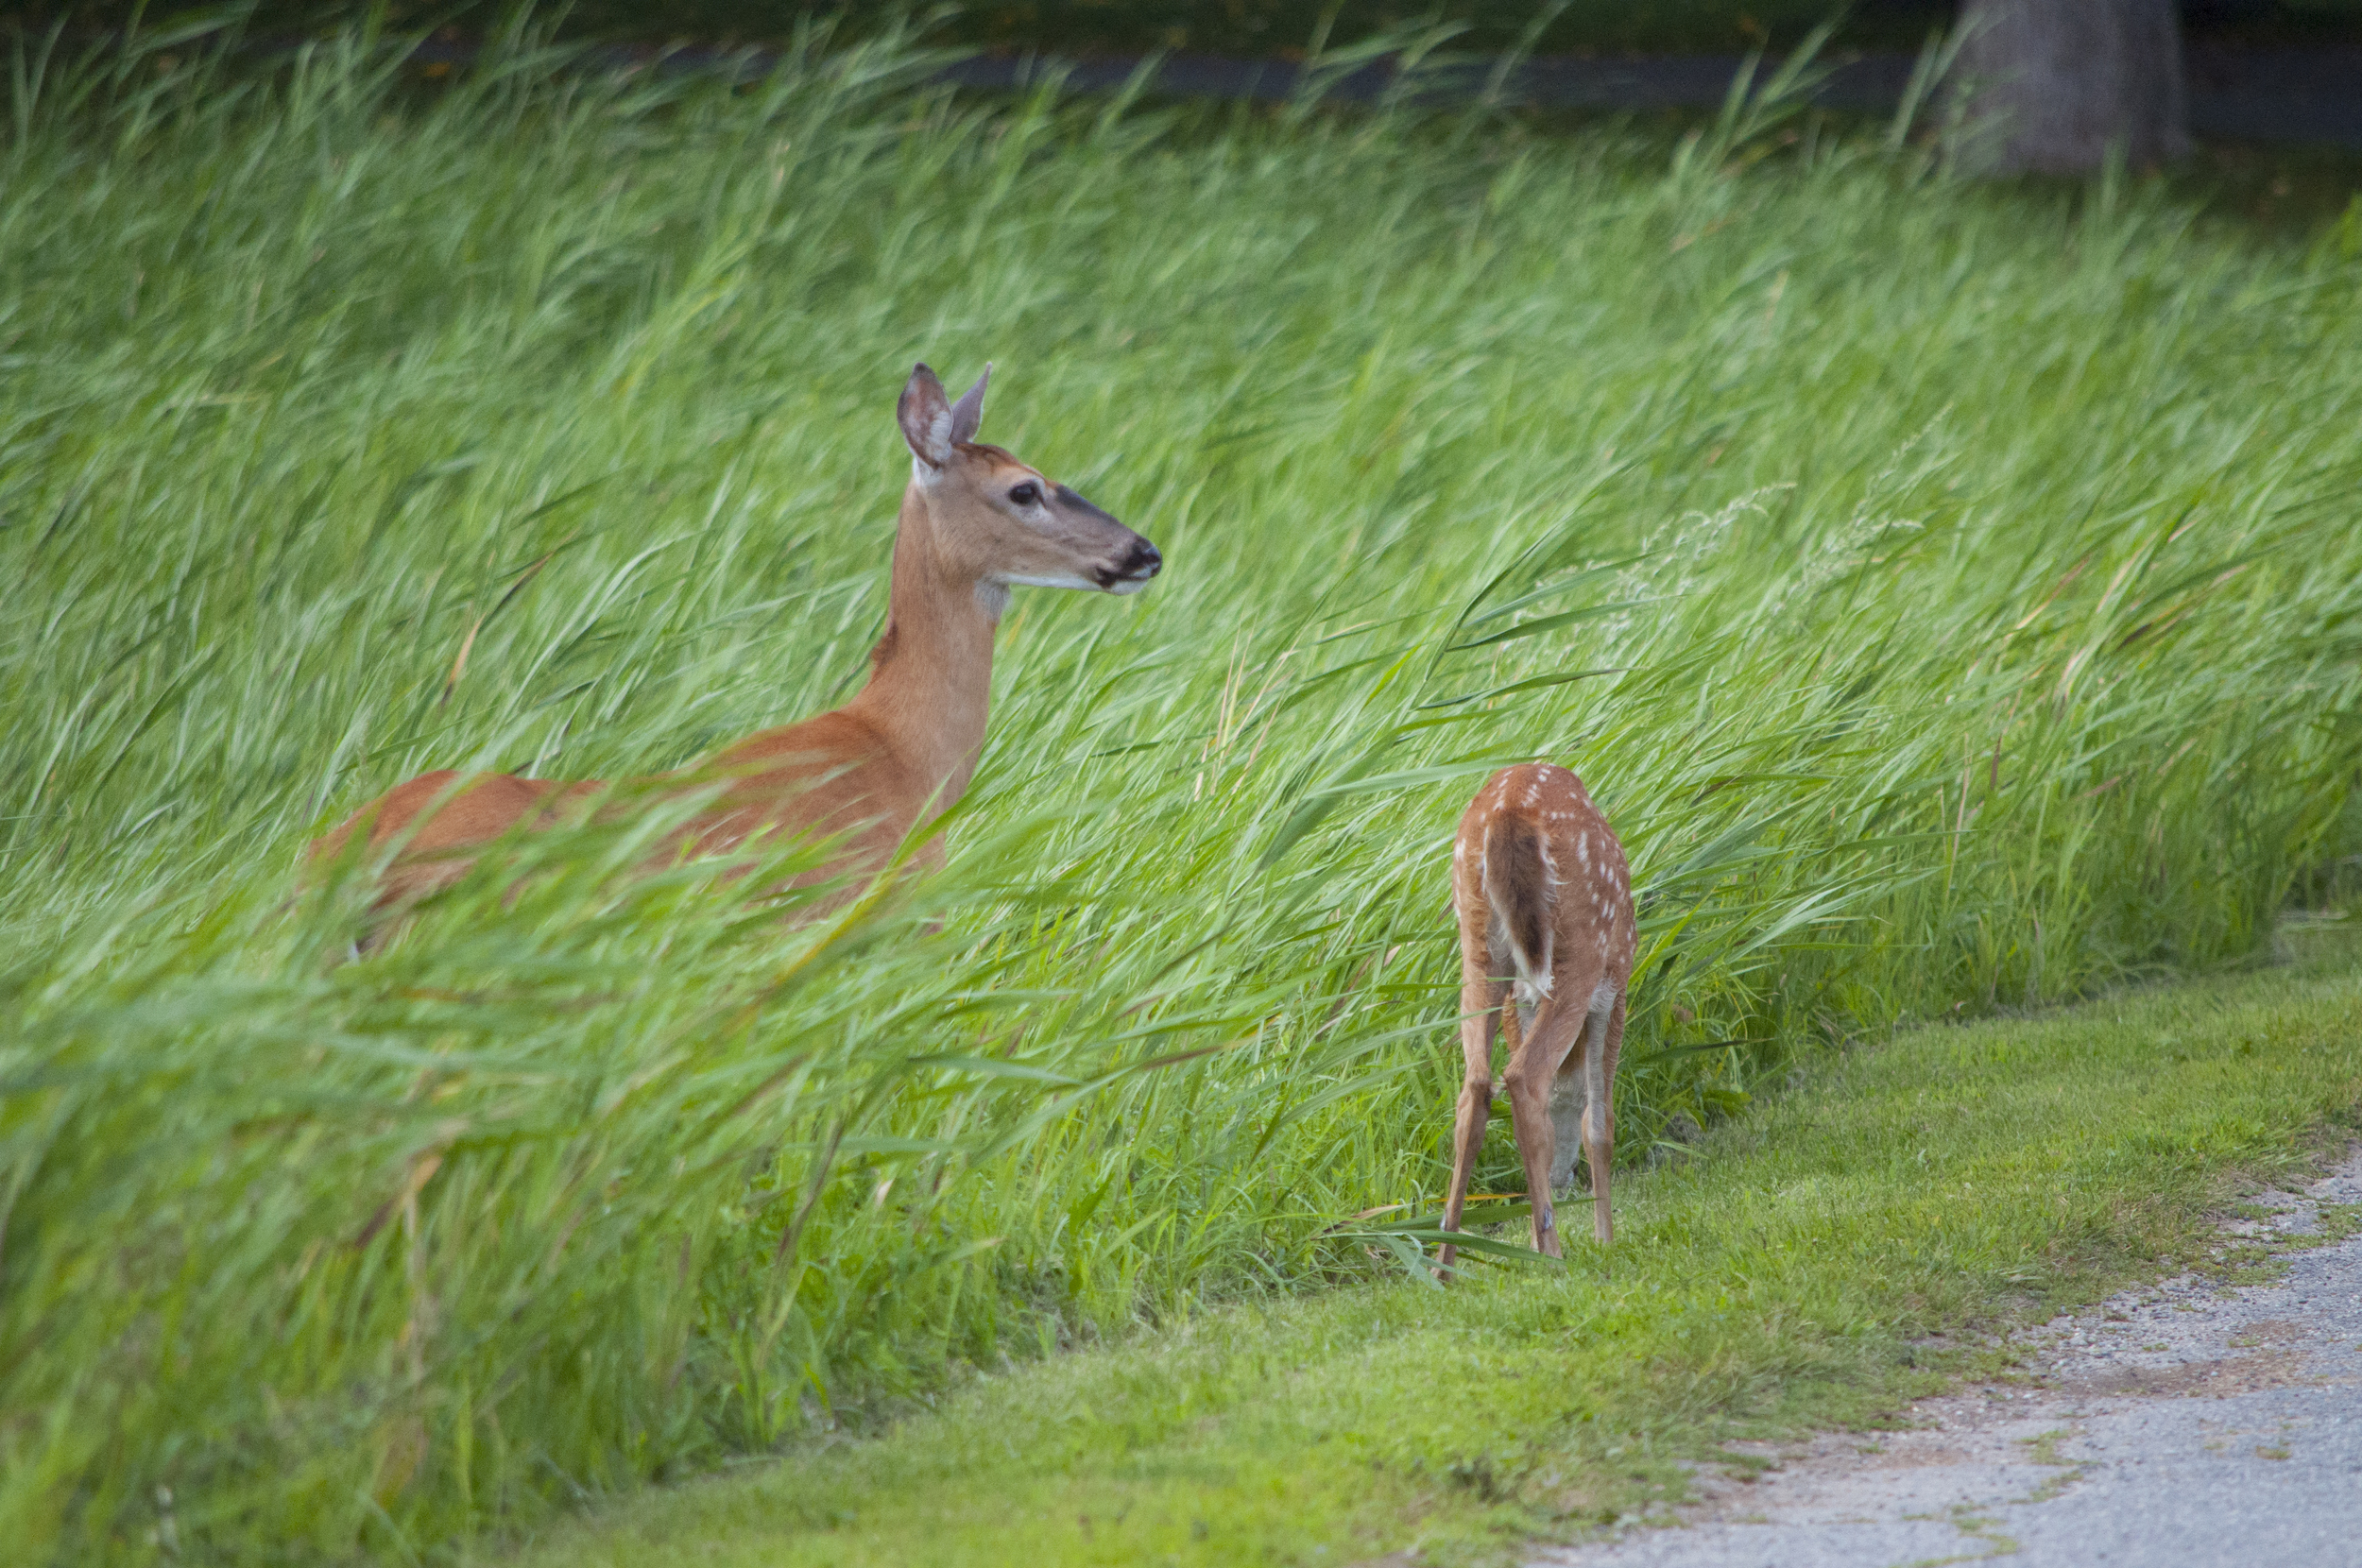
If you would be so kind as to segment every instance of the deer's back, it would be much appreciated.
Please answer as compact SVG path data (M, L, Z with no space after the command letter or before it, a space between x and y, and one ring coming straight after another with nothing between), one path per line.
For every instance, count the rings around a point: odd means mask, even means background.
M874 731L840 711L752 736L690 771L632 781L622 793L644 797L697 789L716 789L715 800L673 836L669 846L699 853L724 853L763 831L846 833L849 837L829 866L811 875L815 880L884 857L915 822L918 810ZM562 781L438 769L406 780L359 809L311 845L306 858L314 866L334 860L359 832L372 852L407 832L408 842L384 877L379 903L407 902L464 876L476 850L514 829L550 827L573 817L565 808L609 791L606 781Z

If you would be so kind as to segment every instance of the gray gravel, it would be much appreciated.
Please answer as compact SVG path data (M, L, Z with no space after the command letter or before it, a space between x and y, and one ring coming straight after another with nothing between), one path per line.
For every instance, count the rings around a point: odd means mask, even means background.
M1995 1559L2022 1568L2187 1568L2259 1564L2279 1568L2362 1568L2362 1235L2295 1255L2278 1283L2227 1289L2189 1277L2132 1292L2017 1338L2032 1375L2023 1384L1981 1388L1921 1403L1897 1433L1832 1435L1764 1456L1773 1467L1750 1482L1720 1471L1698 1475L1700 1501L1675 1511L1682 1527L1635 1526L1616 1541L1545 1553L1532 1568L1909 1568ZM2232 1229L2298 1236L2319 1230L2320 1204L2362 1202L2362 1150L2307 1192L2259 1199L2273 1215Z

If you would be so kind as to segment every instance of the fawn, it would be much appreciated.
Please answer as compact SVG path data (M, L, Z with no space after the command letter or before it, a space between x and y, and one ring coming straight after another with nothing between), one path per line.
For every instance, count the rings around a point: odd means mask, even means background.
M1454 850L1453 897L1462 948L1461 1035L1466 1072L1458 1105L1446 1230L1458 1231L1476 1153L1483 1141L1493 1091L1491 1047L1497 1014L1509 1053L1504 1076L1517 1147L1525 1168L1534 1247L1549 1256L1564 1256L1551 1200L1553 1185L1570 1183L1578 1129L1590 1169L1596 1238L1611 1241L1610 1176L1614 1132L1612 1092L1637 938L1629 873L1620 844L1573 773L1550 763L1529 763L1501 770L1489 779L1462 816ZM1438 1261L1448 1270L1457 1251L1446 1244Z

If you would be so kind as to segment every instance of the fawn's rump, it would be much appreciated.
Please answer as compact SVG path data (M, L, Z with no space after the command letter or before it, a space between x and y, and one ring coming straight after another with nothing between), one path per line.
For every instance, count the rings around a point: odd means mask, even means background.
M1502 956L1512 960L1521 994L1547 988L1552 962L1551 876L1542 824L1529 816L1503 814L1486 832L1483 847L1482 878L1493 928L1487 946L1507 946L1508 953L1494 953L1496 963Z

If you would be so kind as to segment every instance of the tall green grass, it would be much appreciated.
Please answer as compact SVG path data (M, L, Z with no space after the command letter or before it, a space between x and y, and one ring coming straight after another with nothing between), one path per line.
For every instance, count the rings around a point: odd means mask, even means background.
M1540 754L1581 770L1633 854L1646 940L1620 1104L1635 1157L1670 1114L1726 1111L1812 1039L2251 954L2290 893L2328 883L2355 851L2362 271L2333 244L2309 254L2214 231L2143 186L2032 195L1958 187L1912 150L1743 105L1676 147L1609 130L1561 138L1498 120L948 98L897 41L796 53L760 84L573 74L522 33L466 77L429 90L361 31L243 71L184 41L72 64L19 49L0 192L0 1536L48 1560L415 1556L573 1498L889 1409L959 1373L1215 1300L1351 1277L1378 1266L1338 1221L1435 1193L1457 1059L1445 863L1456 811L1488 768ZM602 777L656 771L849 691L879 624L901 454L890 404L916 357L958 375L999 362L986 432L1143 529L1171 565L1140 599L1022 594L1002 630L994 735L937 882L793 929L696 868L634 878L649 825L527 848L540 876L461 884L379 957L342 966L351 890L298 895L304 839L386 784L433 764Z

